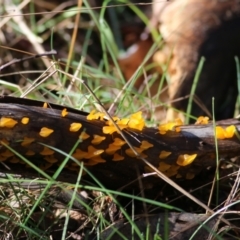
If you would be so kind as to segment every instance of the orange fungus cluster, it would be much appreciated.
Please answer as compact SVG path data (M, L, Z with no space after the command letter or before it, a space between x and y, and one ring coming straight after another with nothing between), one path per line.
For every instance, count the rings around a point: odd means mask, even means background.
M104 123L99 131L89 131L88 126L85 126L81 119L71 123L68 127L69 132L78 137L82 141L87 140L87 142L82 149L77 148L72 155L75 161L68 165L68 168L75 171L80 162L87 166L92 166L101 163L105 163L107 159L112 159L112 161L120 161L131 158L151 158L152 154L151 150L154 146L153 142L157 145L156 141L146 135L144 139L148 139L150 141L142 140L138 140L137 146L128 147L126 141L116 134L109 136L108 134L118 133L120 128L120 130L127 129L131 129L139 131L143 130L145 126L145 122L141 111L134 113L130 117L121 119L117 117L113 117L110 119L103 113L93 110L86 117L88 121L95 120L104 121ZM181 178L181 169L193 163L197 156L196 153L176 155L176 151L171 150L172 148L169 143L166 148L158 150L157 146L153 149L154 155L156 152L160 159L156 164L159 171L160 171L169 177L175 176L177 178ZM37 150L36 153L30 148L32 143L37 145L38 139L36 138L25 137L20 141L21 146L26 149L25 156L32 156L37 153L43 156L47 163L43 166L43 170L49 167L54 163L58 162L58 160L55 156L55 151L49 147L43 146L42 150ZM174 121L159 125L158 129L160 134L164 135L169 131L180 132L183 124L182 120L178 118ZM216 128L216 137L219 139L223 139L232 138L236 131L236 127L232 125L225 128L218 126ZM14 128L18 121L8 117L0 117L0 127L5 128ZM49 127L43 127L37 130L39 136L46 138L50 136L52 137L58 133ZM19 162L12 152L7 149L5 151L0 153L0 162L12 157L9 161L13 163ZM209 118L201 116L197 120L195 124L208 124ZM17 120L24 125L34 122L25 116ZM61 118L67 117L70 114L65 107L61 112ZM185 175L187 179L191 179L194 177L194 173L189 172ZM5 145L9 144L7 140L2 139L0 144ZM139 134L140 138L148 131ZM48 104L44 103L43 108L47 108ZM66 118L62 121L67 121ZM79 130L81 131L76 135ZM101 157L107 157L104 159Z
M208 124L209 122L209 117L199 116L201 117L198 117L196 122L194 123L197 124Z
M3 117L0 119L0 127L13 128L18 122L15 120L11 118Z
M169 123L159 125L158 130L159 128L159 133L163 135L167 133L166 132L170 130L171 131L175 129L176 132L180 132L181 130L179 126L183 125L183 123L181 119L177 118L174 122L167 122Z
M237 128L233 125L231 125L225 128L227 129L224 129L224 128L220 126L216 126L216 135L217 139L221 139L232 138L234 136L236 129Z
M139 112L132 114L129 118L125 118L121 119L117 117L113 117L113 121L111 120L107 120L106 123L107 126L104 126L103 129L103 133L106 134L111 134L118 131L116 127L115 128L115 124L120 128L118 129L122 130L126 128L130 128L135 129L140 131L144 128L145 124L145 122L142 116L142 112L140 110ZM94 110L90 112L91 113L87 116L87 120L98 120L98 119L102 120L106 117L104 113L99 113ZM114 120L114 124L113 122Z

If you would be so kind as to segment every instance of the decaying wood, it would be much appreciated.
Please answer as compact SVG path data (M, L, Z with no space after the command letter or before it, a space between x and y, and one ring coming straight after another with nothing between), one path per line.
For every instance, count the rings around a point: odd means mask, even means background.
M81 161L85 162L86 168L106 186L112 188L121 187L135 180L142 174L148 172L144 163L141 159L128 156L125 151L130 147L125 143L118 152L125 159L120 161L112 161L113 155L109 155L105 151L115 138L123 139L117 132L110 134L103 134L102 128L107 125L105 120L86 120L87 113L68 108L68 114L65 118L60 115L64 107L52 104L47 108L43 108L43 103L31 100L7 97L0 98L0 117L7 117L13 119L18 122L13 128L0 127L0 139L2 144L0 150L1 161L0 166L0 171L14 173L27 176L41 176L36 171L31 169L23 160L19 161L20 157L8 152L6 148L10 148L9 147L51 176L65 158L73 150L74 146L78 140L80 133L84 131L91 136L80 143L76 148L88 152L88 148L91 144L94 148L104 150L100 157L105 161L92 166L88 166L89 158L78 161L79 166ZM158 168L161 161L177 168L177 173L181 175L181 181L188 181L189 176L194 176L210 167L216 167L216 148L214 136L213 123L205 125L193 125L181 126L181 132L169 131L165 135L160 134L157 128L145 128L141 131L128 128L122 131L130 143L135 147L139 147L144 140L154 145L143 152L149 162ZM227 159L240 155L240 140L235 136L228 139L218 140L218 152L221 159ZM75 182L77 178L80 167L70 158L67 164L60 174L58 178L68 182ZM176 163L178 156L185 154L198 154L193 163L186 166L180 166ZM51 164L45 160L46 155L41 153L45 147L41 144L54 148L54 157L58 160ZM239 132L240 128L240 123L238 119L230 119L216 123L224 128L230 125L234 125ZM143 179L143 183L155 185L161 184L161 179L154 177L147 177ZM49 137L42 137L38 134L43 126L55 130ZM72 122L82 123L82 128L77 132L70 132L69 127ZM91 143L94 135L105 136L105 140L96 145ZM21 145L25 137L32 138L35 140L31 144ZM161 151L166 151L171 153L166 159L160 159L159 156ZM94 182L88 174L84 174L81 179ZM29 124L22 124L21 121L24 116L29 118ZM34 156L26 155L29 150L35 152ZM178 180L174 174L171 178ZM139 183L136 181L135 186ZM64 152L65 156L61 153Z

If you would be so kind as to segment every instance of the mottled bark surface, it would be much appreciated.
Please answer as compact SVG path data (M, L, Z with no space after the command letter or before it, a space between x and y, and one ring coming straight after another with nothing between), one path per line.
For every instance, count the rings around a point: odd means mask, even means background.
M144 162L133 155L131 156L125 151L129 148L128 144L124 144L116 152L124 158L118 161L113 161L113 154L106 153L106 151L116 138L122 139L121 135L116 132L112 134L103 134L103 127L107 125L105 120L86 120L87 113L67 108L69 114L65 117L60 116L64 107L50 104L48 108L43 108L43 103L25 99L3 97L0 101L0 112L1 122L3 117L14 119L18 123L13 127L0 127L0 133L1 147L0 152L1 160L0 171L14 173L26 176L40 176L24 159L20 160L22 156L51 176L66 157L70 158L72 150L73 155L78 151L83 151L88 153L87 157L77 160L69 159L58 178L68 182L75 182L82 162L88 170L106 186L112 188L121 187L130 183L149 171ZM153 145L141 153L150 163L161 170L160 164L167 164L174 173L165 173L177 181L188 181L200 172L204 172L207 168L216 166L216 149L213 124L212 123L205 125L196 125L180 126L181 132L169 131L164 135L160 134L158 128L150 128L144 127L142 131L127 128L122 131L133 147L139 148L144 140ZM235 156L239 156L240 150L240 141L235 135L231 138L218 140L218 152L221 159L229 159ZM197 156L191 164L184 166L180 166L177 162L178 157L185 154L192 155L197 153ZM144 186L157 186L162 184L162 180L156 177L147 177L142 179ZM216 124L225 128L230 125L234 125L239 132L240 126L240 122L236 119L229 119ZM82 128L74 133L69 130L71 123L82 123ZM54 131L47 137L40 136L40 131L44 126ZM75 146L82 132L87 133L90 137ZM94 134L106 138L98 144L93 144ZM97 149L103 152L97 157L101 157L102 162L92 156ZM172 153L163 159L159 157L162 151ZM85 173L81 179L94 182L89 175ZM20 123L24 117L30 118L27 124ZM34 140L30 143L26 142L26 137ZM136 181L134 186L138 186L138 181ZM89 149L91 145L95 150ZM44 149L47 145L48 150ZM52 163L51 159L55 159Z

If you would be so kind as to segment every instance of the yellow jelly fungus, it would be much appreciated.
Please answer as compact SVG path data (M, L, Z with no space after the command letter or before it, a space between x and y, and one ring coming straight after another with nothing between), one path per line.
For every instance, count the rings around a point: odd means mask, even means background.
M225 139L225 131L222 127L218 126L216 128L216 135L217 139Z
M66 108L64 108L61 113L61 114L62 117L66 117L68 114L68 112Z
M88 114L87 119L88 120L99 120L97 119L103 120L105 115L105 114L100 112L96 112L96 110L93 110Z
M160 162L159 165L158 169L160 170L158 171L164 172L168 170L169 168L170 170L171 165L163 162Z
M13 128L18 122L11 118L3 117L0 119L0 127L2 127Z
M179 166L171 165L171 167L163 173L167 176L170 177L177 175L178 171L178 170L180 167Z
M161 152L159 156L160 159L164 159L168 157L170 155L171 155L172 152L164 151L165 150L161 151Z
M24 137L23 142L22 140L21 146L26 146L30 144L36 140L33 138Z
M14 163L18 163L19 161L19 159L14 156L14 158L13 156L10 160L9 158L9 162Z
M115 132L118 132L117 128L114 126L104 126L103 129L103 133L106 134L111 134ZM125 125L118 125L118 126L120 129L121 130L125 128L127 128L127 126Z
M232 137L234 136L236 129L237 128L233 125L228 126L226 129L224 129L220 126L217 126L216 129L216 135L217 139L233 138Z
M79 131L79 130L82 126L82 124L80 123L72 123L70 126L69 131L71 132L75 132Z
M9 157L14 156L14 153L13 153L7 149L5 152L1 153L1 156L5 157Z
M110 155L113 155L117 150L121 149L121 145L122 147L125 143L126 145L126 142L119 138L115 138L113 143L109 144L108 148L105 150L106 153Z
M95 157L88 160L89 161L84 162L84 165L89 166L93 166L98 164L99 163L104 163L107 161L105 160L100 157Z
M41 129L39 133L40 136L43 137L47 137L55 131L46 127L44 127L42 128Z
M79 139L84 140L88 139L90 136L91 135L88 135L85 131L81 133L79 137Z
M170 177L174 176L178 174L178 169L181 167L176 165L172 165L162 162L160 162L159 165L158 169L167 176ZM182 177L180 176L182 175L178 176L178 178Z
M198 117L196 122L194 123L197 124L208 124L209 122L209 117L199 116L201 117Z
M45 156L54 154L54 150L51 149L45 146L44 145L44 149L39 153L44 156Z
M104 120L105 114L101 112L98 112L96 116L98 120L99 118L102 122Z
M104 163L107 161L105 160L99 156L89 159L88 163L89 161L93 161L97 163Z
M186 175L186 179L190 180L194 178L195 176L195 174L193 173L188 172Z
M126 142L119 138L115 138L113 144L112 142L113 145L121 147L122 146L125 144L126 144Z
M237 128L233 125L231 125L227 127L225 131L226 138L232 138L234 136L236 129Z
M186 166L190 164L194 161L197 156L197 154L187 155L189 154L182 154L184 155L179 155L177 160L176 163L180 166Z
M78 160L81 160L86 157L88 153L83 151L79 149L76 149L75 153L71 156Z
M8 157L0 156L0 162L2 162L6 160L7 160Z
M36 155L35 154L35 152L31 150L28 150L25 154L25 155L30 156Z
M154 146L154 145L150 143L147 141L142 141L142 143L140 147L142 149L146 150Z
M176 118L175 121L176 126L182 126L183 125L183 121L179 118Z
M93 135L93 140L91 142L92 144L97 145L99 144L107 138L104 136L97 135Z
M115 132L116 130L117 129L113 126L104 126L103 129L103 133L106 134L111 134Z
M175 131L178 132L182 131L181 130L181 128L179 127L175 127Z
M127 149L126 148L125 152L128 156L133 157L138 157L136 155L131 148ZM134 146L135 151L139 154L141 154L143 150L144 149L142 149L135 147Z
M142 131L143 127L144 129L145 123L145 122L142 116L142 112L140 111L131 115L128 123L128 127Z
M122 130L128 127L127 125L119 124L118 123L118 128L119 126L120 130ZM118 132L117 128L116 131Z
M45 156L44 159L49 163L55 163L59 161L52 155L50 156Z
M48 108L48 104L45 102L44 101L43 108Z
M115 116L111 118L114 120L115 124L116 123L121 120L119 119L121 118L119 118ZM113 124L112 120L108 120L107 122L106 120L106 124L110 126L111 126L115 125ZM128 121L127 122L130 120L128 119L127 118Z
M122 130L125 128L131 128L136 129L141 131L145 125L145 123L142 117L142 112L138 112L136 113L131 115L130 118L126 118L120 119L117 117L113 117L114 122L118 125L119 129ZM111 134L115 132L118 132L117 128L115 127L113 122L110 120L109 120L105 123L109 126L104 126L103 129L103 133L106 134Z
M24 117L21 119L21 123L24 124L28 124L29 122L29 118L28 117Z
M102 154L104 151L103 149L97 149L90 145L89 147L88 145L88 152L86 156L84 157L87 159L93 158L98 156Z
M125 129L126 127L127 129L127 125L119 124L118 123L118 128L121 130ZM112 126L116 129L114 130L119 133L119 131L114 127L116 126Z
M107 134L111 134L115 132L118 132L118 129L113 125L111 126L104 126L103 129L103 133ZM120 124L116 123L120 129L120 130L124 130L122 129L127 128L127 125Z
M169 130L173 130L172 129L175 125L175 123L165 123L167 124L163 124L159 125L159 129L158 127L160 134L163 134L161 135L167 134L165 133Z
M112 160L114 161L118 161L125 160L123 159L125 158L117 153L115 153Z
M116 146L112 144L109 144L108 148L105 150L106 153L110 155L112 155L118 150L122 147L118 146Z
M124 119L119 119L117 122L118 125L122 125L127 127L128 122L129 124L130 119L128 118L122 118Z
M158 127L160 134L164 135L162 134L166 134L167 131L172 130L173 130L174 127L176 127L175 130L176 132L180 132L181 129L178 127L184 124L183 123L181 119L177 118L174 122L167 122L169 123L159 125L159 129Z
M135 129L142 130L143 126L145 126L145 124L143 120L138 117L138 114L136 115L133 114L133 115L130 119L128 118L119 119L118 117L113 117L114 122L118 125L119 129L122 130L125 128L130 127ZM111 134L115 132L118 132L118 130L114 125L114 123L110 120L109 120L105 123L109 126L104 126L103 129L103 133L106 134ZM129 121L130 122L130 126L129 123ZM131 120L131 123L130 121Z
M120 119L117 117L113 117L114 122L118 125L118 127L122 130L127 127L139 130L141 131L145 125L144 119L142 117L142 112L138 112L136 113L131 115L130 118L126 118ZM115 132L117 132L117 130L112 121L110 120L109 120L105 122L108 126L103 127L103 133L107 134L111 134Z

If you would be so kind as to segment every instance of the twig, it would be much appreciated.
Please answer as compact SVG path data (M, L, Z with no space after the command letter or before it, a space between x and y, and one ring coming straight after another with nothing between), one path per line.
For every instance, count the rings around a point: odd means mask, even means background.
M0 66L0 71L1 71L5 68L16 63L23 62L31 59L43 57L43 56L56 55L57 53L57 51L55 50L50 50L52 51L41 53L43 54L35 54L35 55L22 58L18 59L14 59L9 62L5 64Z

